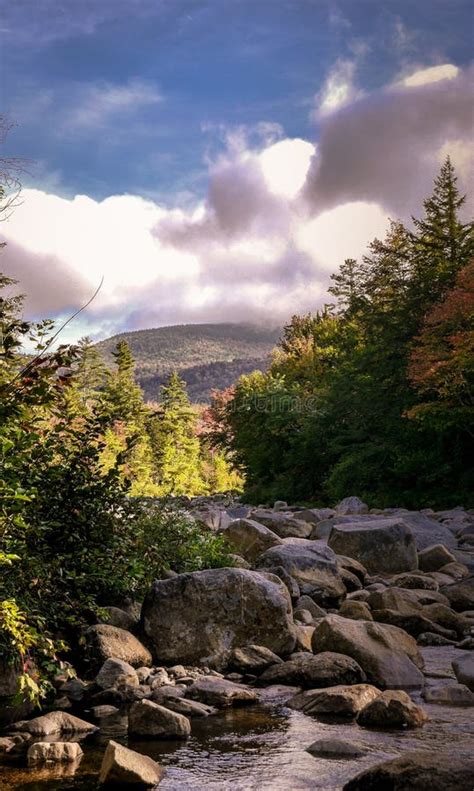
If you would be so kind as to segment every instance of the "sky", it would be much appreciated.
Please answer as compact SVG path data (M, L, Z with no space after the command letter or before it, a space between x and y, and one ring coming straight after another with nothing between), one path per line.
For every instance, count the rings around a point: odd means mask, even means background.
M448 153L455 164L462 190L473 193L472 114L474 9L470 0L100 0L0 0L0 112L13 124L0 156L26 158L21 204L0 225L0 238L8 243L1 254L0 269L18 280L28 318L52 317L60 322L87 301L103 278L103 285L90 307L66 328L64 341L87 335L100 339L125 330L182 323L253 320L277 327L296 312L314 311L326 301L330 276L347 257L362 257L371 239L384 237L390 218L406 221L419 213L441 163Z

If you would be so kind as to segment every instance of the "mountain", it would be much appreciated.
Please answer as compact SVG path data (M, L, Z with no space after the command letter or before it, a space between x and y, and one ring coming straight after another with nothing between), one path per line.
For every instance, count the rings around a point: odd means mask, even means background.
M278 340L282 330L249 324L219 323L215 324L199 324L179 325L121 333L97 344L108 364L113 362L112 354L119 340L126 340L136 361L136 378L143 390L147 401L157 400L160 387L170 372L176 369L187 383L190 397L194 403L208 403L212 388L222 389L231 385L242 374L257 370L264 370L268 366L271 352Z

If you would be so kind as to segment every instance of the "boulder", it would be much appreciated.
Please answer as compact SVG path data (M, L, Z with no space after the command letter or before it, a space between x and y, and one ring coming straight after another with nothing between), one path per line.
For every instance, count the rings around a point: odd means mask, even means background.
M279 512L269 511L262 509L257 509L251 513L251 519L256 521L268 528L275 534L281 538L295 537L300 538L308 538L312 531L313 526L309 523L295 517L291 514Z
M321 521L331 518L335 515L335 510L330 508L312 508L300 510L296 513L296 517L300 520L307 522L313 525L317 525Z
M343 568L350 572L358 578L363 585L366 581L367 575L367 571L365 567L360 563L352 558L346 556L338 554L337 557L337 564L339 568Z
M273 665L282 663L282 659L269 649L263 646L254 645L251 645L235 649L231 655L230 666L240 672L253 674L262 672L267 668Z
M80 746L77 742L37 742L29 746L27 754L27 763L29 767L52 763L54 764L63 763L71 763L78 762L82 758L83 752Z
M64 711L54 711L27 721L20 721L11 726L12 731L26 732L34 736L52 736L70 734L76 734L91 733L97 730L96 726L89 723Z
M138 626L138 619L136 618L128 612L120 608L112 606L104 608L107 614L103 622L112 626L118 627L127 631L132 631Z
M474 652L469 651L453 661L452 666L457 679L460 683L464 684L472 691L474 691Z
M148 737L171 738L186 738L190 735L191 729L189 720L184 716L168 709L149 700L141 700L132 704L129 711L129 733L133 735Z
M297 600L295 605L295 609L304 609L310 612L313 618L314 619L324 618L327 614L326 610L320 607L311 597L307 595L303 595Z
M436 544L441 544L447 548L452 549L456 547L456 541L451 531L441 523L435 519L414 511L410 511L400 515L403 521L409 528L413 535L418 552Z
M150 651L132 634L124 629L106 624L100 624L89 627L85 633L86 651L91 664L96 667L101 665L109 658L119 659L129 664L133 667L148 666L152 664L152 657Z
M271 547L282 543L281 538L268 528L254 520L248 519L239 519L231 522L221 534L232 549L246 560L252 562L261 554Z
M258 702L258 696L257 692L241 684L237 684L229 680L210 676L206 677L203 676L196 680L186 691L186 697L219 708L226 708L232 706L238 706L252 704Z
M297 694L288 700L287 705L291 708L302 711L308 715L316 715L320 714L354 718L361 710L380 695L380 691L374 686L367 684L358 684L350 686L338 685L321 690L311 689Z
M365 727L382 728L411 728L422 727L428 718L423 709L415 704L403 690L389 690L383 692L359 712L357 719L358 724Z
M200 702L177 697L178 698L168 698L165 702L165 707L173 711L188 717L205 717L214 713L216 709L210 706Z
M243 569L221 568L179 575L172 579L155 582L144 603L142 611L142 627L150 642L158 660L166 664L182 663L207 665L219 669L226 667L235 648L253 644L264 646L277 654L290 654L295 644L295 628L292 620L291 603L287 590L278 578L268 579L256 572Z
M409 791L467 791L472 791L474 774L474 758L457 758L450 752L437 751L426 752L407 752L403 756L380 763L368 768L344 785L343 791Z
M259 678L259 682L265 684L280 684L295 685L306 689L327 687L344 684L346 685L363 683L366 679L363 671L357 662L349 657L341 654L327 651L314 656L304 652L291 659L267 669Z
M112 785L116 788L124 788L132 786L140 788L154 787L159 784L164 776L165 772L154 760L147 756L132 750L112 740L108 744L104 754L100 771L99 784L104 785Z
M265 570L260 570L261 574L271 580L272 580L272 576L279 579L274 581L281 581L287 589L293 604L300 596L300 589L297 582L288 572L283 566L270 566Z
M398 575L390 579L390 586L406 589L438 591L439 587L438 583L433 577L417 572L406 572Z
M462 707L470 707L474 706L474 693L464 684L446 684L442 686L435 686L424 690L424 698L427 703L449 706Z
M433 622L442 627L448 630L454 631L460 637L469 633L470 627L470 622L461 614L457 613L445 605L440 603L434 603L422 607L422 613Z
M366 602L351 600L345 600L341 606L339 612L340 615L346 618L357 620L367 620L372 621L373 617L369 606Z
M321 620L313 633L312 646L315 654L328 651L334 651L354 658L365 672L369 682L383 689L415 689L422 688L424 684L424 677L421 671L424 663L415 640L402 630L394 626L366 621L360 621L344 618L338 615L328 615L325 619Z
M459 612L466 610L470 610L474 609L474 576L471 576L462 580L446 586L442 587L440 592L445 595L453 609Z
M105 661L96 677L95 682L101 689L107 689L114 686L121 677L125 677L129 679L129 683L136 685L139 684L138 676L133 667L122 659L110 658Z
M462 563L456 561L456 562L449 563L444 566L440 568L438 573L450 577L455 581L459 581L469 576L469 570L467 566Z
M344 741L339 739L329 738L320 739L312 743L306 750L311 754L317 757L340 759L352 759L360 757L367 754L368 749L362 745L357 743Z
M394 573L416 569L418 562L415 542L410 530L403 520L394 518L386 520L357 521L352 523L334 525L329 536L328 545L338 554L348 555L358 561L370 572L377 572Z
M360 515L367 514L369 510L367 505L357 496L348 496L336 505L335 509L336 515Z
M281 566L297 581L302 594L309 594L318 604L333 603L338 603L344 598L346 590L339 573L334 552L329 548L316 542L308 540L301 540L274 547L266 551L257 559L256 567L262 569Z
M423 571L428 572L440 570L443 566L452 562L455 562L455 558L443 544L433 544L420 551L418 555L419 563L419 568Z

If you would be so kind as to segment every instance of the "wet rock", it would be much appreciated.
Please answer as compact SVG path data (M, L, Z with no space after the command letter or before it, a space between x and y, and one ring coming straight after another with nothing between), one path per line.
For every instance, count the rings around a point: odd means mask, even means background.
M138 685L139 681L137 674L132 666L123 660L114 658L110 658L105 661L96 677L95 682L101 689L107 689L114 686L121 677L129 678L128 683Z
M355 660L342 654L331 652L324 652L315 656L303 653L295 658L269 668L261 675L259 681L264 684L281 684L296 685L304 688L325 687L344 684L360 684L366 680L364 672Z
M281 538L270 529L254 520L248 519L239 519L231 522L227 528L222 533L223 536L233 550L250 562L253 562L258 556L271 547L282 543Z
M78 762L82 758L83 752L80 746L77 742L36 742L28 747L27 758L27 763L29 767L45 764L71 763Z
M34 736L45 736L86 733L91 733L98 729L95 726L81 719L63 711L54 711L27 721L20 721L11 726L11 730L26 732Z
M370 572L379 572L394 573L416 569L418 562L415 542L410 530L404 522L399 519L358 521L347 524L337 524L332 528L327 544L337 553L343 553L357 560Z
M344 617L356 620L367 620L372 621L373 617L370 608L366 602L351 600L345 600L341 606L339 614Z
M447 597L452 608L459 612L466 610L470 610L474 609L474 576L471 576L462 580L441 588L441 593Z
M190 735L191 729L189 720L182 715L172 711L149 700L143 700L134 703L129 710L129 733L133 735L149 737L172 738L186 738Z
M472 791L474 775L474 759L458 759L450 753L415 751L368 768L344 785L343 791L401 791L457 791Z
M99 784L113 786L118 789L133 786L139 788L154 787L160 783L165 773L164 769L149 757L136 752L114 741L110 741L104 754L100 771Z
M248 705L257 702L259 698L257 692L243 685L237 684L224 679L209 677L201 677L192 684L188 689L186 693L186 697L219 708L226 708L230 706Z
M455 561L454 557L448 549L442 544L433 544L420 551L418 555L419 563L419 568L423 571L427 572L434 571L439 571L442 567Z
M310 540L302 540L295 542L286 542L282 545L269 549L257 559L256 566L261 569L267 569L277 565L283 566L287 573L296 580L303 594L309 594L319 605L338 603L344 598L346 590L339 573L335 555L330 548Z
M368 753L368 749L362 745L354 742L349 742L338 739L330 738L320 739L312 743L306 750L311 754L317 757L340 759L341 758L352 759L360 757Z
M263 525L269 529L280 538L296 537L297 538L308 538L312 531L312 525L300 519L294 517L290 514L268 511L261 509L257 509L251 513L251 519Z
M387 690L381 694L360 711L357 721L361 726L375 728L421 728L428 718L423 709L414 703L408 695L402 690Z
M286 587L279 581L269 580L257 572L240 569L222 568L180 575L172 579L156 582L144 602L142 613L142 628L150 640L158 660L168 664L181 662L185 663L207 665L220 669L227 665L234 648L252 644L263 645L278 654L291 652L295 643L295 629L292 619L291 602Z
M197 701L180 698L168 698L165 702L165 707L173 711L188 717L205 717L215 713L216 709L203 703Z
M424 698L427 703L460 707L474 706L474 694L465 684L451 684L447 685L432 687L425 689L424 694Z
M29 741L32 739L31 735L26 733L19 733L4 737L0 737L0 764L7 764L11 762L16 762L27 750Z
M233 651L230 662L230 666L244 673L258 673L262 672L267 668L273 665L282 663L282 659L269 649L262 646L254 645L250 645L243 648L238 648Z
M323 689L311 689L297 694L288 700L287 705L291 708L302 711L306 714L315 716L319 714L353 718L366 706L380 695L380 691L374 686L367 684L359 684L349 686L339 685Z
M423 687L424 679L421 669L424 663L415 640L402 630L394 626L364 621L356 621L336 615L329 615L316 626L313 636L312 645L315 655L325 651L334 651L354 658L365 672L369 682L384 689L415 689Z
M345 498L336 505L335 511L337 515L360 515L368 513L368 507L358 496L351 496Z
M87 654L93 666L101 665L106 660L110 658L118 659L128 663L133 667L147 666L152 664L152 657L150 652L132 633L120 628L105 624L93 625L86 630L85 634Z
M474 691L474 653L470 651L452 661L452 667L457 679L460 683L464 684L472 691Z

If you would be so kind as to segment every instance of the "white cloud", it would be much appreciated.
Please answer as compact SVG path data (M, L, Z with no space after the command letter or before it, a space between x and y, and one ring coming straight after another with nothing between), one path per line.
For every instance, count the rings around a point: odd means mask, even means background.
M416 87L444 80L450 80L455 78L459 73L459 68L452 64L448 63L441 65L420 69L411 74L403 79L402 84L407 87Z
M154 84L138 79L132 79L122 84L115 84L106 82L96 83L82 86L76 101L76 106L69 110L63 125L68 131L80 131L100 128L114 120L136 111L141 108L159 103L164 99Z
M316 117L330 114L347 104L362 93L354 87L354 76L356 68L356 63L354 60L342 59L338 59L328 75L322 88L316 96L316 107L314 113Z
M278 195L290 198L294 198L304 184L311 159L315 152L314 146L310 143L301 139L286 140L278 142L265 149L260 156L260 163L267 183L271 191Z

